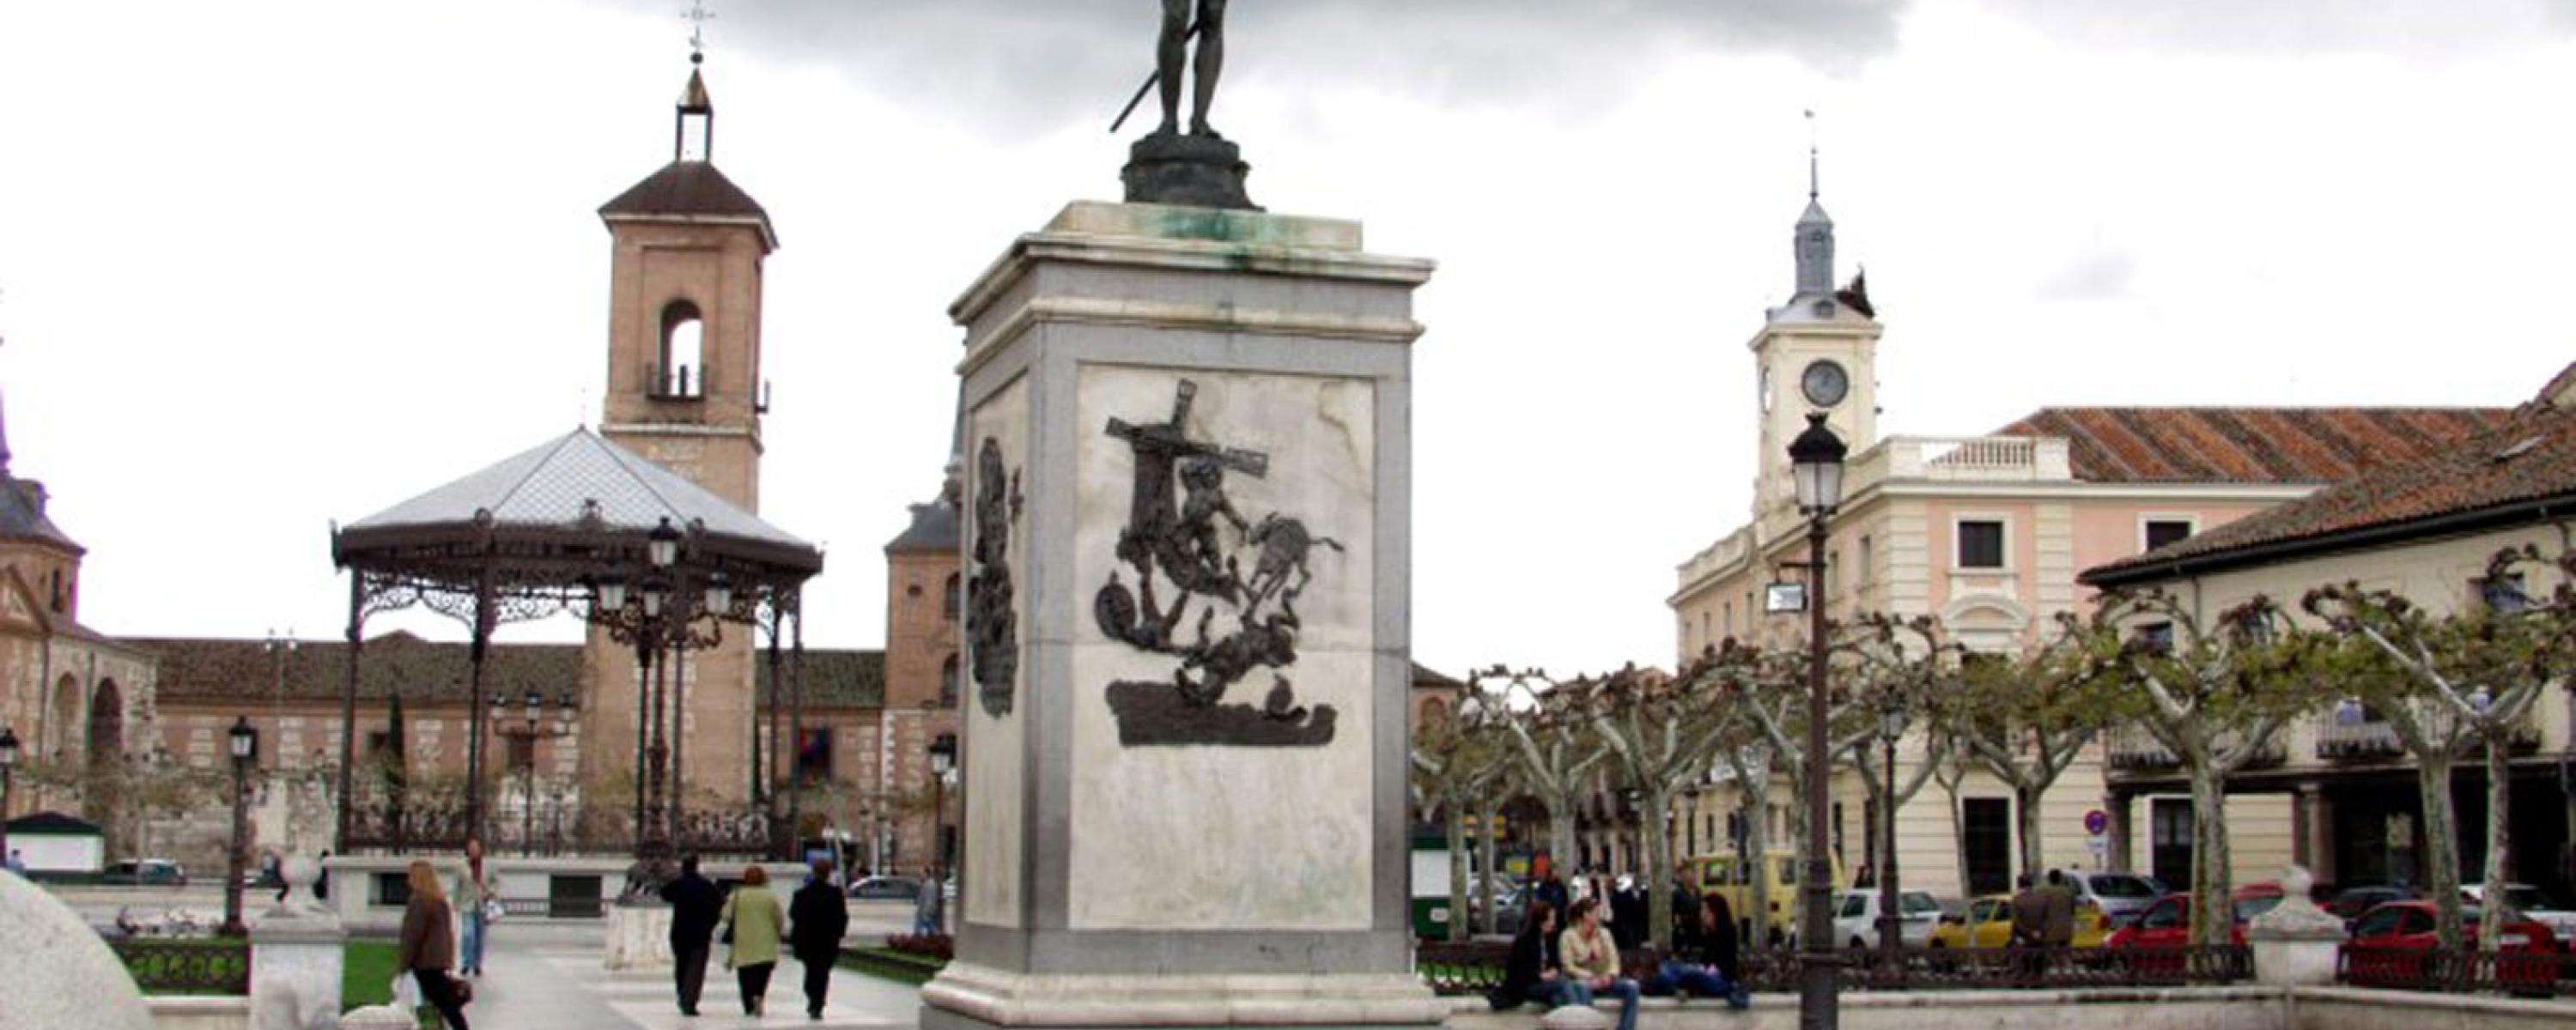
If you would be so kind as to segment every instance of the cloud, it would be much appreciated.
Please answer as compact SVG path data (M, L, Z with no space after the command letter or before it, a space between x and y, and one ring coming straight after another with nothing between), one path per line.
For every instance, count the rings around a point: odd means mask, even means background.
M1228 7L1229 78L1383 88L1451 103L1518 102L1542 95L1573 101L1616 99L1649 58L1674 49L1783 54L1834 73L1848 73L1896 46L1896 18L1908 0L1237 0ZM1150 72L1160 7L1151 0L774 0L756 3L718 1L708 33L712 51L824 64L873 89L956 112L996 132L1022 132L1093 118L1104 124ZM671 16L672 0L600 0L638 15ZM675 43L684 29L672 21Z
M2536 36L2564 37L2576 31L2576 0L2332 0L2153 0L1987 0L1991 8L2065 42L2114 48L2198 52L2427 55L2446 56L2529 42Z
M2100 300L2113 298L2126 294L2137 273L2135 256L2123 248L2099 247L2075 255L2043 279L2039 286L2040 296L2061 300Z

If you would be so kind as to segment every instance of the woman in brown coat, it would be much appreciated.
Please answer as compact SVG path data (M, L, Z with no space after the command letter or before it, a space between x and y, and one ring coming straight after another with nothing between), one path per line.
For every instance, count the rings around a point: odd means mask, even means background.
M415 977L423 1002L436 1009L449 1030L469 1030L451 971L455 963L456 947L454 921L444 889L433 866L429 862L416 860L407 868L410 897L400 928L398 954L399 968Z

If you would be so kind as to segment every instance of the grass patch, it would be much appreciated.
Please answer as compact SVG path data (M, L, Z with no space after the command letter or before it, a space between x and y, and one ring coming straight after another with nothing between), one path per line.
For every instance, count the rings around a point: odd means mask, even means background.
M248 942L238 939L213 938L160 940L110 943L144 996L241 996L240 984L246 982L250 957Z
M839 967L875 977L909 985L921 985L936 976L946 963L942 961L881 947L843 949L837 963Z
M397 943L389 940L350 940L344 948L343 996L344 1012L355 1008L388 1004L392 1001L391 984L397 973L399 952Z

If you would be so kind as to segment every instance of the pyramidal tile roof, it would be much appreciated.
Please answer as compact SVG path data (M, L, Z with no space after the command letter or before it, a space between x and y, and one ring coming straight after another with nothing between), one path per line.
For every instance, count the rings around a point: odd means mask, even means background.
M667 517L676 528L698 521L708 533L810 550L809 544L689 481L583 427L361 520L346 528L356 530L469 523L486 511L497 525L535 527L564 526L583 522L593 514L611 531L647 531Z
M709 162L696 160L675 160L615 197L598 210L605 220L666 218L751 222L757 223L769 248L776 248L778 240L766 209Z

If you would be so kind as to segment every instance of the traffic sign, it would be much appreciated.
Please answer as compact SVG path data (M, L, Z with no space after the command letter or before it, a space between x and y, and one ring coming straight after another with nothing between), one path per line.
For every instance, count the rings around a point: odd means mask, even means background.
M2106 833L2109 823L2108 814L2102 810L2096 809L2087 812L2084 818L2084 826L2088 834L2099 835Z

